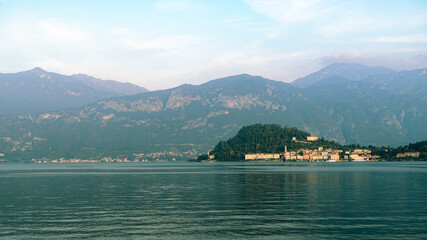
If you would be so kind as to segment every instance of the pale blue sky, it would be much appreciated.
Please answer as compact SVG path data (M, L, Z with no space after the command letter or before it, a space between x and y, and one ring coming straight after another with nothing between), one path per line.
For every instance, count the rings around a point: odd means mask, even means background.
M84 73L100 78L134 83L152 90L174 87L184 83L199 84L212 79L243 73L248 73L286 82L290 82L334 62L350 62L391 67L397 70L422 68L427 67L427 1L343 0L320 1L316 0L281 1L270 0L224 1L194 1L190 0L176 1L125 1L84 1L0 0L0 72L18 72L38 66L46 70L65 74Z

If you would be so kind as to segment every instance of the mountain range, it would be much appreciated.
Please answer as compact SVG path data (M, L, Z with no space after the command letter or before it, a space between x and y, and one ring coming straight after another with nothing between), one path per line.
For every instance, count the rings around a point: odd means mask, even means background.
M328 74L320 74L324 69L310 75L317 76L315 80L305 84L304 88L297 87L295 83L304 81L299 79L291 84L245 74L218 79L199 85L185 84L175 88L104 99L74 109L36 113L28 113L0 117L0 152L15 159L25 160L33 158L80 157L97 157L122 153L144 153L165 152L174 154L199 153L207 151L221 140L226 140L235 134L243 126L255 123L273 123L301 129L314 135L346 144L352 143L366 145L388 145L395 146L426 139L427 135L427 92L425 87L427 82L426 69L398 72L376 67L370 67L351 64L336 64L326 67ZM354 80L342 77L357 71L359 77Z
M130 83L124 83L108 80L106 81L82 74L77 74L69 76L48 72L38 67L30 70L16 73L0 74L0 115L31 113L62 110L85 105L103 99L146 92L146 89Z

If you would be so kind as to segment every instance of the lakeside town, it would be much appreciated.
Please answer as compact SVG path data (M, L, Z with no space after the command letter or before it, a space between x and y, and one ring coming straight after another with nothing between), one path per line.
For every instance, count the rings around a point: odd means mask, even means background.
M355 149L351 151L347 151L331 149L324 149L320 147L314 150L304 149L300 149L297 151L292 151L281 153L267 153L245 154L245 161L258 160L273 160L296 161L308 161L312 162L325 161L331 162L342 161L362 161L377 160L381 157L376 155L371 155L371 151L366 149Z
M244 161L265 162L271 161L278 162L328 162L351 161L355 162L370 161L378 161L385 160L379 155L373 154L372 150L365 148L358 148L342 150L343 149L326 148L319 146L314 149L301 148L297 150L288 151L285 145L284 151L275 153L250 153L244 154ZM396 155L392 155L391 158L397 160L416 159L420 157L420 152L405 152L403 153L397 153ZM317 142L320 139L316 136L308 136L303 140L299 140L295 137L292 138L292 142L298 143L309 144ZM212 154L208 154L208 159L202 160L206 162L215 161L215 156Z
M312 162L319 162L324 161L328 162L347 161L378 161L381 157L378 155L372 155L372 151L368 149L361 149L357 148L352 150L345 151L338 149L324 149L323 147L319 147L313 150L309 149L300 149L296 151L287 151L286 146L284 153L263 153L245 154L245 161L289 161ZM395 158L405 158L407 157L418 158L421 152L407 152L405 153L398 153ZM319 140L317 136L308 136L307 141L311 142ZM296 138L292 138L293 141L297 141Z

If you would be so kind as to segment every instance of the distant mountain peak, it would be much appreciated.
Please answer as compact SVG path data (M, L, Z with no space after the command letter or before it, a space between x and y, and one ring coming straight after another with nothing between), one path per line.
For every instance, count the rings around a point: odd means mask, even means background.
M334 76L338 76L349 80L358 81L368 77L386 74L394 73L394 70L385 67L379 66L373 67L355 63L334 63L329 65L314 73L310 74L305 77L299 78L291 84L297 87L305 88L310 86L324 79L329 78Z
M46 73L46 71L40 67L36 67L30 70L31 72L40 73Z
M261 76L250 75L245 73L244 74L240 74L222 78L220 78L209 81L203 85L217 84L232 83L250 83L264 81L272 81L274 80L267 79Z
M51 79L51 73L46 71L43 69L39 67L36 67L30 70L24 71L24 73L29 73L27 74L35 75L40 78L44 78Z

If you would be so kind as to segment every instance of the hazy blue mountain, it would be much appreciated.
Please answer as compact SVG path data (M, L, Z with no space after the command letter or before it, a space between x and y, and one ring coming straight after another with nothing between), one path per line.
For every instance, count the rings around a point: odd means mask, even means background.
M149 91L146 88L138 86L134 84L130 83L123 83L111 80L101 80L85 74L75 74L70 77L79 80L96 90L107 92L112 92L116 93L120 95L131 95Z
M427 100L427 68L409 71L403 71L395 73L373 76L363 79L364 82L368 82L374 84L378 86L382 89L387 91L390 93L400 95L408 95L412 97L418 97L424 100Z
M103 99L119 96L132 94L146 91L146 89L127 83L122 83L111 81L104 81L84 75L76 75L68 76L50 72L47 72L40 68L35 68L28 71L14 73L0 74L0 115L28 113L61 110L69 108L81 106Z
M426 139L427 132L427 101L408 92L396 93L387 89L378 83L368 81L353 81L337 76L321 80L307 88L301 89L286 83L270 80L260 77L244 74L215 80L199 85L183 85L175 88L107 99L72 110L10 116L0 118L0 152L10 156L39 158L44 157L81 157L111 155L119 152L134 153L164 151L181 152L190 151L205 152L221 140L226 140L236 134L240 127L256 123L271 123L298 128L311 134L335 140L342 144L385 145L397 146ZM421 77L420 84L425 83L425 77Z
M315 102L327 112L332 121L340 130L345 140L340 142L347 143L355 143L379 145L391 145L395 146L407 143L413 141L418 141L427 138L427 101L418 99L410 94L405 94L399 95L391 93L380 86L363 81L352 81L339 77L332 77L321 81L309 87L304 89L304 95Z
M324 79L332 77L337 76L350 80L356 81L364 79L371 76L384 75L382 74L394 73L394 71L390 69L381 66L373 67L352 63L335 63L330 65L329 65L316 72L304 77L296 79L292 84L293 85L300 88L305 88L310 86Z

